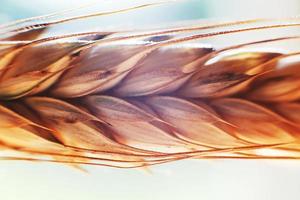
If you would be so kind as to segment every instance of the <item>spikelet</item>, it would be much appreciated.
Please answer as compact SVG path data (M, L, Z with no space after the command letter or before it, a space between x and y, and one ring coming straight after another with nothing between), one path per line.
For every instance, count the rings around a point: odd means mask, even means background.
M300 159L300 56L298 28L300 24L298 19L269 20L265 19L181 27L157 30L118 32L88 32L50 37L43 36L50 26L86 17L82 16L48 23L36 23L35 19L25 20L1 26L3 36L0 42L0 133L1 160L33 160L74 164L84 164L110 166L124 168L141 167L190 158L197 159L223 158L266 159ZM98 13L89 16L102 15Z

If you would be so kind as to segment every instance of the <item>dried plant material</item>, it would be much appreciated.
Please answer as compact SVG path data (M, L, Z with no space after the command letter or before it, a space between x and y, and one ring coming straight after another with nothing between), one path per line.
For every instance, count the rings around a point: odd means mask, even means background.
M198 98L213 97L218 97L231 95L240 91L244 89L246 84L255 76L262 73L267 70L261 65L264 63L281 54L269 52L249 52L245 51L235 52L232 50L228 52L223 52L208 60L201 66L202 68L190 79L188 83L183 86L181 94L188 97Z
M123 77L127 75L135 66L140 59L148 52L143 51L144 45L133 45L129 46L117 45L105 47L99 45L82 51L78 57L71 64L72 68L66 72L61 80L57 82L57 83L51 91L53 95L66 98L78 97L93 93L102 92L113 87L121 81ZM125 47L127 51L123 51ZM73 85L75 81L77 84Z
M83 19L94 16L85 15L37 25L35 18L0 26L6 36L0 40L0 148L17 154L2 156L4 160L33 160L63 163L75 166L79 164L99 165L126 168L142 167L189 158L196 159L236 158L253 159L300 159L300 153L300 113L300 61L299 50L290 50L287 45L282 45L284 41L298 40L299 36L292 35L276 36L276 30L293 28L299 26L298 19L268 20L263 19L156 30L119 32L113 30L109 32L84 32L79 34L59 35L47 38L42 33L53 25L79 19ZM202 42L206 39L211 42L216 38L221 40L227 36L241 37L243 33L262 31L273 31L269 37L260 40L252 39L250 33L247 44L231 41L229 45L221 48ZM127 9L128 10L147 6L151 4ZM279 48L265 48L274 45ZM116 11L103 14L119 13Z
M169 93L174 91L178 89L190 76L196 69L190 70L186 70L187 66L197 59L201 58L212 51L212 48L198 47L185 47L170 46L157 49L151 53L138 64L129 75L125 77L121 84L118 85L114 90L117 96L140 96L158 94L165 93ZM137 87L141 85L144 87Z

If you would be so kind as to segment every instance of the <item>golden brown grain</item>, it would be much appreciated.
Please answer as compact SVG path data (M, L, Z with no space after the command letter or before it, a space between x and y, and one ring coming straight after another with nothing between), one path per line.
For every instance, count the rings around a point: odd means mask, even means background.
M0 45L0 146L5 154L1 154L1 159L10 160L34 160L74 164L85 164L109 166L124 168L140 167L190 158L199 159L233 158L256 159L299 159L300 115L300 51L290 44L299 42L299 36L294 33L299 24L297 19L288 19L280 21L260 19L229 23L215 24L138 32L97 32L68 35L60 35L48 38L43 37L43 32L47 31L51 23L43 26L21 26L17 23L10 25L11 30L3 30L8 36L2 39ZM222 46L214 45L217 40L228 42ZM258 33L259 37L251 36ZM238 41L232 40L233 35Z

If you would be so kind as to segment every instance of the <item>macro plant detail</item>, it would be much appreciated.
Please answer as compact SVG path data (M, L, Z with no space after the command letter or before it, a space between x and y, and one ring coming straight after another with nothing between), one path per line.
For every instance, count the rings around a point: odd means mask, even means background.
M157 29L74 33L45 37L44 34L54 25L96 16L116 13L149 6L149 4L114 12L101 13L51 21L51 16L18 21L13 23L1 25L0 52L0 137L1 159L58 162L76 166L82 164L99 165L126 168L142 167L185 159L299 159L300 115L300 71L299 30L300 24L298 18L281 19L263 19L218 23L202 23Z

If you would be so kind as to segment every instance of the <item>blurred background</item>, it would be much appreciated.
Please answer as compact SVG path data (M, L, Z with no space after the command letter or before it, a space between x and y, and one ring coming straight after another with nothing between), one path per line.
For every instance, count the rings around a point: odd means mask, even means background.
M186 19L211 18L238 18L243 17L243 18L284 16L299 15L300 7L300 0L263 0L265 1L257 0L217 0L187 0L185 1L180 1L172 5L164 6L152 10L152 15L141 16L138 20L155 18L157 20L167 19L171 20ZM1 0L0 13L0 22L12 20L44 14L55 11L87 4L90 2L96 2L98 1L84 0L46 0L42 1L38 0ZM111 7L118 6L124 7L133 3L131 2L148 2L146 1L125 1L117 0L111 1L107 0L105 1L101 0L93 6L102 8L108 5Z
M166 21L173 21L205 18L216 19L231 19L229 20L245 18L270 17L297 16L300 12L300 0L218 0L180 0L176 2L148 9L142 11L143 15L139 12L139 18L127 18L130 19L135 19L130 22L126 21L126 14L122 14L122 19L121 23L135 23L132 21L143 23L147 22L160 23ZM90 3L94 3L91 7L97 10L101 10L127 7L131 5L151 2L155 2L154 0L150 1L144 0L67 0L46 0L42 1L30 0L0 0L0 22L6 22L12 20L39 15L46 14L66 9L75 8L79 6L86 5Z
M280 200L284 199L293 200L300 200L300 161L284 160L273 161L261 160L187 160L152 167L148 170L124 170L102 167L91 167L85 166L87 173L62 165L43 163L0 161L0 199L7 200L63 200L67 199L78 200L86 199L91 200L164 200L168 199L177 200L214 200L218 199L227 200ZM96 18L84 23L77 22L77 26L68 25L68 30L77 29L83 27L93 28L129 26L138 27L145 25L158 25L172 23L180 23L186 20L211 19L219 21L267 17L299 16L300 12L300 0L191 0L163 5L114 16ZM40 15L80 6L95 2L92 6L83 9L90 11L111 10L143 3L148 1L123 1L119 0L109 1L63 0L46 0L42 1L30 0L0 0L0 23L5 23L13 20ZM80 9L77 13L83 13Z

